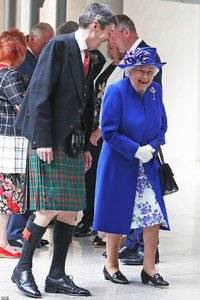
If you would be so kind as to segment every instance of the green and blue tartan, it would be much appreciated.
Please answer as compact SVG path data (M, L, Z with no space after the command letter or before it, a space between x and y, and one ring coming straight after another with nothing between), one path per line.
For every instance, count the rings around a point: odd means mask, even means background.
M64 152L62 146L54 151L54 159L50 165L40 160L35 150L31 149L29 151L29 172L28 193L29 203L27 208L30 210L50 210L73 211L79 211L86 208L85 176L84 175L84 159L83 155L75 159L70 158Z

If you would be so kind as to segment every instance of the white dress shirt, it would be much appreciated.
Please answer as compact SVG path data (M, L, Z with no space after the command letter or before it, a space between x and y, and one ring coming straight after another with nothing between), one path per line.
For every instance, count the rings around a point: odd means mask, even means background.
M88 48L86 43L82 36L80 31L78 29L75 33L75 38L77 42L80 49L82 59L82 63L84 61L85 57L85 50L89 49Z

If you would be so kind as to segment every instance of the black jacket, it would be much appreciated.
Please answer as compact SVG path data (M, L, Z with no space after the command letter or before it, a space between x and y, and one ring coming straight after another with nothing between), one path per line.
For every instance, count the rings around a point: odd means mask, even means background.
M24 79L24 83L26 87L27 88L30 81L35 68L37 63L37 59L35 57L31 52L30 50L27 50L26 58L24 62L19 66L17 70L23 78Z
M80 51L77 43L75 39L74 33L57 36L52 39L43 50L40 56L35 70L28 88L26 97L17 118L16 126L22 131L22 134L30 140L33 148L46 147L54 147L59 145L63 145L67 137L78 123L82 114L84 114L86 123L87 136L92 129L94 109L93 82L92 68L90 68L90 72L86 81L84 76Z

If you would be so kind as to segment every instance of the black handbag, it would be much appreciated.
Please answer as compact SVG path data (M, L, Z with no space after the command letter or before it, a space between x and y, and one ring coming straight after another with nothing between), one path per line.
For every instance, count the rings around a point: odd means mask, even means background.
M174 174L168 163L165 162L164 159L163 153L161 147L159 147L158 152L156 155L160 165L160 171L159 169L160 174L161 184L163 192L163 195L167 195L178 191L179 189L176 182L174 178Z
M77 158L83 151L85 147L85 133L83 129L79 126L78 126L76 127L75 127L67 138L64 144L64 150L67 155L71 158Z

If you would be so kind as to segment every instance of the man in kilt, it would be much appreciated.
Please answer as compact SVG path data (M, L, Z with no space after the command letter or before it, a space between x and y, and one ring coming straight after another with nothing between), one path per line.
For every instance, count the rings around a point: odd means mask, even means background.
M26 296L40 298L41 294L35 282L32 272L32 260L37 245L51 220L55 218L53 233L54 251L49 273L45 282L45 293L60 293L77 296L91 296L89 291L74 284L71 277L65 275L65 263L68 250L72 237L75 221L78 211L85 209L85 186L84 173L91 165L91 156L89 151L80 151L79 155L75 155L73 146L81 145L77 140L81 136L80 132L85 134L86 145L90 134L92 126L94 107L92 66L88 54L88 50L98 49L102 42L107 41L110 33L118 22L115 15L105 4L91 3L79 18L79 29L74 33L61 35L54 38L49 42L42 52L28 88L26 97L20 112L16 125L30 141L27 180L27 190L26 209L36 210L36 216L29 219L23 232L24 242L20 259L12 274L12 280Z
M25 61L21 64L17 70L24 79L23 83L24 83L26 88L28 86L37 63L38 58L42 50L45 45L54 35L54 31L50 24L41 22L34 25L31 30L30 34L28 37L27 48L27 52ZM9 221L7 228L7 232L9 244L12 246L21 248L23 245L22 233L25 227L27 221L32 212L27 212L23 214L12 214ZM48 241L44 240L39 240L38 247L48 244Z

